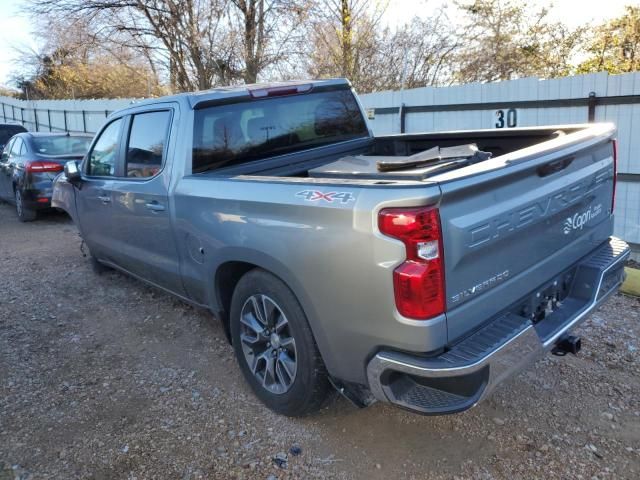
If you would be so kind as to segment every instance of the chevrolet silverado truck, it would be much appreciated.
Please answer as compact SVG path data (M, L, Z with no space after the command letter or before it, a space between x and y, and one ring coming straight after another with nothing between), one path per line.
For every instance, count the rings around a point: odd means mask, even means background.
M377 400L427 415L460 412L477 404L500 383L547 352L577 353L582 343L570 332L620 287L629 247L612 235L616 172L615 126L596 124L373 136L350 82L340 79L228 87L143 101L109 116L82 162L69 161L55 183L53 205L66 211L77 225L96 269L115 268L213 312L222 322L247 383L270 409L286 415L303 415L319 409L333 388L363 407Z

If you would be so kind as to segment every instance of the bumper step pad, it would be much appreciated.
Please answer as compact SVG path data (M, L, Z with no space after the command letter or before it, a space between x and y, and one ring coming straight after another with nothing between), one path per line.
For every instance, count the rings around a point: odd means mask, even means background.
M414 384L412 388L408 389L405 393L398 397L398 400L407 405L419 406L425 409L445 409L450 410L452 406L466 404L470 399L466 397L434 388L423 385Z

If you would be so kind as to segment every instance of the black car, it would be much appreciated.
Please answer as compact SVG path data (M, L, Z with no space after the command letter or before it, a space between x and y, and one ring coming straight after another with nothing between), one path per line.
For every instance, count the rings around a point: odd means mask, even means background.
M38 211L51 208L52 183L54 178L63 170L66 161L82 159L89 147L92 137L88 135L61 133L63 134L25 132L13 136L5 147L0 158L0 198L15 204L18 217L23 222L35 220Z
M5 123L0 123L0 149L1 151L4 147L13 136L19 133L27 132L26 128L19 124Z

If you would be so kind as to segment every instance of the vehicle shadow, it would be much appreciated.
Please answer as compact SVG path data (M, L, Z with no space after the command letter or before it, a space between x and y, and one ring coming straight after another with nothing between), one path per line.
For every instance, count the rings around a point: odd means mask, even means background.
M64 211L56 209L40 211L36 220L32 222L28 222L23 225L28 225L30 224L36 227L39 225L51 225L72 223L71 218ZM6 227L20 223L15 212L15 206L6 202L0 201L0 214L2 217L1 225Z

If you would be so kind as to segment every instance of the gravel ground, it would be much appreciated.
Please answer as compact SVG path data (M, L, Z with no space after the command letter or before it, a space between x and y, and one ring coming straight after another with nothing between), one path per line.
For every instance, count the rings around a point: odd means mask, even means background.
M578 330L583 336L583 350L579 357L548 357L501 387L488 401L466 413L443 417L422 417L380 404L360 411L339 397L318 414L306 419L289 419L272 414L255 399L244 382L219 324L206 312L192 308L169 296L113 271L97 277L81 254L76 229L66 216L57 213L30 224L19 224L10 205L0 205L0 480L41 478L146 479L246 478L251 479L322 478L495 478L518 479L545 478L589 479L640 478L640 363L638 356L640 325L640 300L621 296L614 298Z

